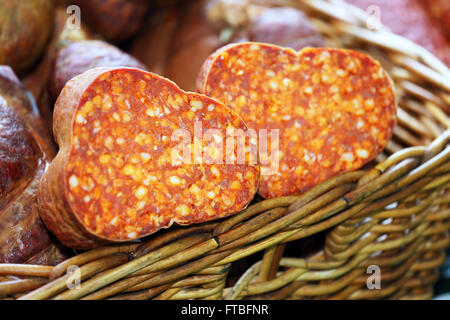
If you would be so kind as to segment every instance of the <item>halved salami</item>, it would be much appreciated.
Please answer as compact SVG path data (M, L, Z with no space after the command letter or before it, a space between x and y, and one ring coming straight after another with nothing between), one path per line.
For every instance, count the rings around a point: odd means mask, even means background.
M54 122L54 133L60 150L41 181L39 199L41 216L48 227L65 245L74 248L91 248L108 241L123 241L132 240L152 233L173 223L184 224L195 223L228 216L244 208L251 200L256 192L259 179L259 169L256 158L246 155L244 161L239 162L239 148L249 149L250 140L234 139L234 144L228 149L223 146L240 130L245 133L247 128L242 119L222 104L201 94L184 92L172 82L154 74L131 68L94 68L70 80L63 89L55 105Z
M241 116L251 129L279 130L279 145L275 153L260 153L261 167L261 182L258 193L266 198L305 192L313 186L339 173L357 169L370 161L384 148L391 136L396 119L396 108L392 82L379 63L363 53L342 49L306 48L298 52L273 45L258 43L240 43L223 47L210 56L203 66L196 85L198 91L221 101ZM273 172L275 161L278 169Z

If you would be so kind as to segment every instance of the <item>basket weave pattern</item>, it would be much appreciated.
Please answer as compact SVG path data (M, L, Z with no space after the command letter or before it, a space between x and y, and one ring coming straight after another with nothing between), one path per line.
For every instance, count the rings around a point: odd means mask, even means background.
M322 183L301 196L290 196L261 201L224 220L170 230L143 243L98 248L78 255L55 267L40 267L44 277L26 279L15 288L0 285L0 294L29 291L23 298L36 299L54 298L61 299L303 299L424 299L433 297L432 287L438 276L437 267L445 260L445 250L450 244L450 99L450 71L437 59L420 47L384 29L372 31L365 28L366 16L364 12L336 1L317 0L281 1L299 8L308 15L331 47L346 47L364 51L380 61L395 83L398 106L398 121L392 140L371 168L346 173ZM286 244L302 241L327 230L323 247L307 257L284 256ZM236 283L226 285L232 263L259 252L263 257L240 275ZM68 290L66 269L72 265L80 266L81 284L79 290ZM381 268L381 290L367 289L367 268L373 265ZM24 274L31 274L31 268L24 267Z

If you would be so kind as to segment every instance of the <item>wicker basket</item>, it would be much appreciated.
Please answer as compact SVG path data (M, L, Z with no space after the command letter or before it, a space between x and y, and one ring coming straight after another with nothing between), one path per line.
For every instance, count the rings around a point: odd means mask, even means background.
M55 267L26 265L16 266L0 265L0 273L25 276L20 280L0 282L0 296L10 295L30 299L252 299L425 299L433 296L433 285L438 276L437 268L445 260L445 249L450 245L450 117L450 70L424 49L384 29L372 31L365 28L367 17L365 12L337 1L314 0L275 2L296 6L309 15L316 26L326 38L328 46L353 48L367 52L381 62L395 82L398 101L398 122L392 140L371 168L347 173L329 180L300 196L283 197L257 202L242 212L224 220L187 227L178 227L150 237L146 242L104 247L79 254ZM369 289L367 285L372 265L381 270L381 288ZM232 266L248 264L250 260L253 264L233 282ZM76 274L82 278L79 290L70 290L67 286ZM319 242L319 249L306 255L303 249ZM65 273L73 265L80 267L77 273Z

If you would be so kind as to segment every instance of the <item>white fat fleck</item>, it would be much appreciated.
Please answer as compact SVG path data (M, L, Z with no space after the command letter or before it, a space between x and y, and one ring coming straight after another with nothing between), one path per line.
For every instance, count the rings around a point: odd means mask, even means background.
M73 175L69 178L69 182L70 186L74 188L78 186L78 178L74 175Z
M259 50L259 46L255 44L254 44L250 46L250 49L253 50Z
M131 232L129 233L128 234L128 238L131 239L136 238L137 235L136 232Z
M341 159L344 161L350 162L354 161L354 158L353 153L349 152L342 154Z
M215 142L219 143L222 142L222 137L218 135L213 135L213 137L215 141Z
M360 118L357 122L357 128L359 129L363 128L365 123Z
M367 158L369 155L368 151L365 149L358 149L356 152L358 156L358 157L363 158Z
M112 117L113 117L114 120L119 121L120 121L120 117L117 113L113 113Z
M213 111L215 107L213 104L210 104L208 107L208 111Z
M85 196L83 200L85 201L83 202L87 202L86 203L90 201L90 196L86 195L88 196Z
M376 127L372 127L371 130L371 134L373 135L377 135L379 133L379 129Z
M143 184L147 186L149 186L151 181L157 181L157 178L154 176L150 176L152 175L148 176L143 180Z
M284 78L283 80L283 84L286 86L288 86L289 85L291 80L288 78Z
M278 87L277 83L275 82L270 82L270 85L272 89L277 89Z
M190 102L191 108L191 109L193 112L197 112L199 110L203 108L203 106L202 102L197 100L194 100Z
M86 122L85 118L80 114L78 114L76 118L77 123L82 124Z
M274 75L275 77L275 73L271 70L267 70L269 71L266 71L267 76L273 77Z
M286 120L290 120L291 118L291 116L290 115L287 115L283 116L283 119Z
M147 189L143 187L138 187L140 188L136 189L135 193L136 197L142 197L146 194L147 190Z
M145 160L149 160L151 158L150 154L146 153L141 153L141 157Z
M172 177L169 177L170 184L171 183L175 185L177 185L181 184L181 179L180 181L179 177L175 176L170 176Z
M117 138L116 141L119 145L121 145L125 143L125 140L122 138Z
M321 55L320 56L320 60L322 61L326 59L329 59L331 56L329 52L327 51L322 51Z
M305 152L304 159L309 162L310 161L316 161L316 157L317 158L315 153L311 152L307 152L306 154Z
M146 203L144 202L146 201L139 201L137 204L137 208L140 209L144 208Z
M128 99L127 100L126 98L125 103L128 108L132 108L131 107L130 103Z
M110 224L115 225L116 225L118 221L118 217L117 216L113 218L110 222Z
M161 139L163 142L167 140L168 137L166 136L162 136Z

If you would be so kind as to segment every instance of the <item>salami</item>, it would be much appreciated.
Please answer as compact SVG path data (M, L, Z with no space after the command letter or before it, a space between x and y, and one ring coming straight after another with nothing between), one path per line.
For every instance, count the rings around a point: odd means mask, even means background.
M436 23L427 11L426 7L433 10L433 0L422 1L418 0L398 0L394 1L388 0L345 0L345 1L362 9L373 15L378 13L381 21L386 26L393 32L409 39L422 46L434 54L450 67L450 45L441 27L444 26L441 22Z
M52 32L54 20L54 12L52 0L34 0L20 1L0 0L0 64L11 66L18 74L22 74L35 64L37 60L42 54Z
M311 47L324 46L324 41L321 35L313 26L306 15L299 10L288 7L269 7L268 4L262 5L260 1L199 0L181 4L175 7L156 12L152 12L153 18L138 36L132 48L132 53L147 65L150 71L163 75L176 82L182 89L190 91L195 90L195 82L199 71L205 59L218 48L226 44L245 41L265 42L290 47L297 50L307 46Z
M261 180L258 193L265 198L302 193L317 184L339 173L357 169L373 159L387 143L391 136L396 119L395 98L391 81L378 62L361 53L344 49L306 48L298 52L289 49L267 44L249 42L226 46L213 54L204 64L198 79L198 91L221 101L242 117L250 129L279 130L279 147L272 153L260 153L261 167ZM270 173L273 167L274 163L279 165L276 172Z
M55 101L67 81L83 72L96 67L130 67L144 69L146 67L136 59L114 46L103 41L93 40L83 40L72 42L57 52L50 83L51 93Z
M102 35L106 40L114 42L121 42L126 40L134 35L141 25L144 16L149 6L149 0L66 0L67 5L77 5L81 8L82 18L90 28Z
M109 241L128 241L150 234L173 223L182 224L196 223L227 216L244 208L255 195L259 178L259 169L256 158L249 151L240 162L238 150L251 147L249 139L236 139L235 143L229 143L237 131L247 132L246 124L236 114L217 101L196 93L187 93L179 89L174 83L154 74L131 68L94 68L70 80L63 89L55 105L54 118L54 133L60 150L42 179L39 192L40 215L47 226L63 244L73 248L90 248ZM223 141L230 145L229 152L223 151Z
M450 39L450 2L446 0L425 0L426 6L431 15L439 22L447 36L447 39Z
M37 191L39 181L48 164L49 159L45 152L51 148L44 146L47 142L46 137L41 135L41 125L40 120L18 79L9 67L0 65L0 216L0 263L22 263L44 250L50 245L49 235L38 214L37 201Z

